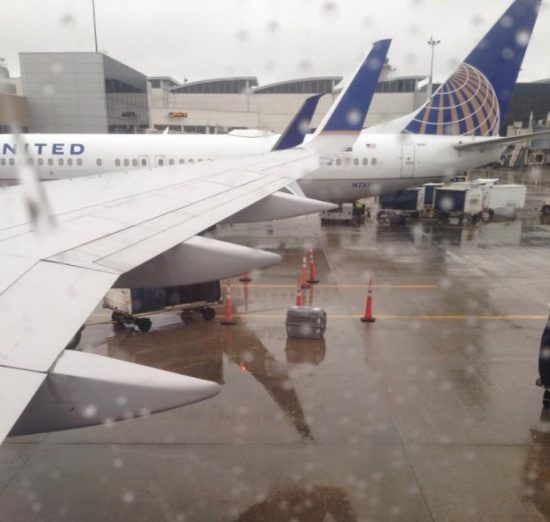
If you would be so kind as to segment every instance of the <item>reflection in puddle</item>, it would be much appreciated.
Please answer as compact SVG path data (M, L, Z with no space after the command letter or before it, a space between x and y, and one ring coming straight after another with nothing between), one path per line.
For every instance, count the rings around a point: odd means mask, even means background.
M252 506L239 516L235 522L279 522L292 520L298 522L323 522L327 520L333 520L337 522L355 522L357 519L350 501L347 495L342 489L330 486L306 484L302 485L290 485L269 497L265 500ZM326 518L329 514L333 518Z

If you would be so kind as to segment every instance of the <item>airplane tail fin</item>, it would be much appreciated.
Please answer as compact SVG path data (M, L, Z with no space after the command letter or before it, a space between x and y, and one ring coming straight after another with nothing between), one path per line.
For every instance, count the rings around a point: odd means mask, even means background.
M328 150L335 152L352 145L361 131L381 74L384 65L391 41L387 39L375 42L370 52L346 84L314 133L311 145L324 151Z
M414 116L405 128L403 132L417 134L487 136L496 136L505 117L513 89L516 82L537 16L541 0L515 0L508 9L447 81L437 89L431 98Z
M304 103L281 135L276 143L273 147L272 151L283 150L295 147L302 144L305 137L309 129L310 124L319 101L323 94L316 94L305 99Z

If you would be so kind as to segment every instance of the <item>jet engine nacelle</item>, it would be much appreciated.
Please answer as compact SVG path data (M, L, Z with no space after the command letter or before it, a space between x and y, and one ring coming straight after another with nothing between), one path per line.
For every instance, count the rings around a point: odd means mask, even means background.
M337 208L337 205L321 201L290 193L279 191L261 200L226 219L223 223L229 223L233 224L259 222L290 218L310 214L317 213Z
M66 350L60 357L33 398L24 411L11 431L10 436L55 431L101 424L150 414L190 404L215 396L220 390L220 386L212 382L94 354Z
M187 285L207 282L235 276L256 270L266 268L280 262L281 255L200 236L196 236L147 262L120 276L113 287L120 288L139 288Z

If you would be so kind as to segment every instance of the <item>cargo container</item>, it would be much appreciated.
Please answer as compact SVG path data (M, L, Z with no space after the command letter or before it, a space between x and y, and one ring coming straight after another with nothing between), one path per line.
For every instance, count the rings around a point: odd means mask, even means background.
M461 224L465 224L476 221L481 218L483 207L483 189L479 186L475 187L468 184L455 184L441 187L436 189L434 204L434 210L436 217L441 219L458 218Z
M420 212L424 206L424 187L414 187L399 192L384 194L379 197L379 203L380 209L384 209L401 210L415 212Z
M443 186L443 183L427 183L423 185L424 191L424 208L427 210L431 210L433 207L435 199L435 193L437 188Z
M398 192L385 194L380 196L379 201L380 209L377 214L377 221L382 224L387 223L394 225L403 225L407 223L412 219L418 219L422 214L424 210L424 187L414 187Z
M510 217L514 217L518 211L525 207L527 189L525 185L509 184L504 185L495 184L484 187L484 196L483 207L488 211L490 218L494 215L498 215Z
M112 320L117 323L129 326L135 325L142 331L147 331L151 328L152 322L148 317L135 317L140 315L155 313L166 310L181 310L182 319L186 319L194 311L198 311L206 321L214 319L216 312L212 305L221 303L221 286L219 281L199 284L180 286L124 289L112 289L108 291L103 300L103 307L113 310Z

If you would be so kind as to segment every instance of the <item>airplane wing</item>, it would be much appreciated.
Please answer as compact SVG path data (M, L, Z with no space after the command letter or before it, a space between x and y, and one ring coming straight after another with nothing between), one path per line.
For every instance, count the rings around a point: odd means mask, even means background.
M535 133L531 133L518 136L505 137L497 138L477 139L473 141L460 142L452 146L459 151L484 151L490 148L498 148L539 138L546 138L550 137L550 130Z
M275 192L318 167L318 154L310 149L292 149L249 158L207 162L193 166L164 167L145 171L121 172L42 184L54 222L49 229L33 230L36 225L27 217L33 211L22 186L0 189L0 347L0 399L3 403L0 418L0 442L8 433L25 407L59 359L65 347L119 276Z

